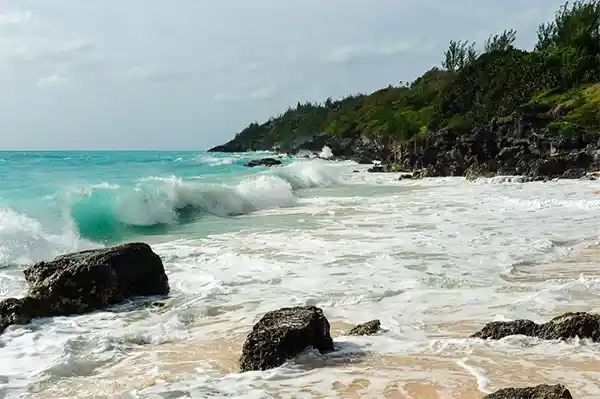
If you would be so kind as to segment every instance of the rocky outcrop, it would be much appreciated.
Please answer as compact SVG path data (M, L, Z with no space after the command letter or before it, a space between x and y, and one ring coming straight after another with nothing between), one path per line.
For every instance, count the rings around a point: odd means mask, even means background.
M0 331L13 324L25 324L36 318L79 314L101 309L117 304L129 298L145 296L164 295L169 294L169 283L160 257L152 251L149 245L142 243L131 243L109 248L84 251L60 256L51 261L37 263L24 270L25 278L28 285L27 295L23 298L9 298L0 302Z
M573 399L568 389L564 386L559 384L555 385L548 385L544 384L533 387L519 388L509 388L500 390L484 397L484 399Z
M577 337L581 339L590 339L595 342L600 342L600 315L583 312L568 313L554 318L548 322L543 324L537 324L530 320L518 320L506 322L496 322L488 323L483 329L471 336L473 338L489 339L498 340L511 335L523 335L548 340L568 339Z
M418 171L415 175L422 177L462 176L472 179L501 175L519 175L528 177L527 181L535 181L559 178L568 179L580 179L588 172L600 169L600 141L597 135L587 134L570 137L564 137L546 132L545 128L552 120L548 106L537 104L528 104L518 108L510 118L492 120L487 126L473 128L470 132L460 134L446 129L431 133L424 138L420 138L412 145L407 145L399 160L406 168Z
M261 158L263 159L253 160L246 164L244 165L247 167L268 166L268 167L282 164L282 161L274 158Z
M309 347L313 348L323 353L333 351L333 343L330 333L330 326L321 309L313 306L284 308L266 313L255 325L245 341L239 362L241 371L265 370L281 366L286 361L294 357Z
M597 134L579 134L566 137L547 132L550 123L560 118L560 113L544 104L524 104L507 117L493 119L485 126L478 126L466 131L457 131L447 128L435 131L406 142L394 152L390 147L369 139L360 131L342 138L323 133L299 139L279 150L293 154L302 151L319 152L325 145L330 148L335 159L350 159L362 164L370 164L374 161L379 161L383 164L370 168L372 172L397 172L387 165L398 164L401 170L412 171L416 178L455 176L465 176L471 179L501 175L510 176L526 176L523 182L556 179L582 179L590 172L600 170L600 141ZM211 151L248 151L257 149L228 145L211 149Z
M380 330L381 324L380 320L375 319L370 321L366 323L360 324L356 326L349 331L348 335L355 336L374 335Z

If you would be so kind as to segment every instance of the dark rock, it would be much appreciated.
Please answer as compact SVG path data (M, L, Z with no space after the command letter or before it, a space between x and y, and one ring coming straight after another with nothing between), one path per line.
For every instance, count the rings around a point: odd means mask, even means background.
M565 339L578 337L582 339L590 339L595 342L600 342L600 315L583 312L578 312L574 313L568 313L554 318L550 321L542 325L538 334L540 338L548 340Z
M399 178L399 180L402 180L413 179L413 175L409 173L407 174L401 174Z
M4 331L9 325L24 325L29 323L38 314L45 314L43 303L39 300L27 297L23 298L8 298L0 301L0 333Z
M490 172L487 166L485 165L481 165L473 164L465 171L464 175L467 180L472 181L473 181L481 177L493 177L494 174Z
M360 324L356 326L349 331L348 335L359 336L376 334L379 330L381 325L380 320L375 319L363 324Z
M566 164L563 158L557 157L553 157L546 159L541 159L534 161L530 169L529 175L535 176L539 176L558 177L564 174L567 168Z
M481 330L473 335L471 336L474 338L489 339L498 340L511 335L518 335L535 336L540 326L531 320L514 320L516 321L502 322L495 322L489 323Z
M568 313L554 318L548 322L543 324L537 324L530 320L519 320L507 322L496 322L488 323L483 329L471 336L473 338L489 339L498 340L511 335L523 335L548 340L553 340L566 339L578 337L581 339L590 339L595 342L600 342L600 315L583 312Z
M385 173L389 172L389 169L387 165L374 165L374 166L368 169L367 168L367 172L374 173Z
M244 165L247 167L268 166L270 166L281 165L283 163L279 160L274 158L261 158L263 159L253 160L248 163Z
M24 270L25 278L28 284L28 292L26 297L21 299L6 299L0 303L0 331L12 324L26 324L34 318L78 314L105 308L131 298L143 296L165 295L169 294L169 283L161 260L146 243L131 243L109 248L84 251L60 256L51 261L37 263Z
M580 179L586 176L586 172L585 169L569 169L565 171L561 177L563 179Z
M321 309L313 306L284 308L266 313L255 325L245 341L239 363L242 372L257 370L265 370L278 367L307 348L312 347L323 353L333 351L333 343L330 333L330 326Z
M509 388L500 390L484 397L484 399L573 399L569 391L565 386L558 384L553 386L544 384L533 387L521 388Z
M438 177L440 176L434 167L431 166L426 168L420 169L413 171L413 174L412 174L415 179L419 179L431 177Z

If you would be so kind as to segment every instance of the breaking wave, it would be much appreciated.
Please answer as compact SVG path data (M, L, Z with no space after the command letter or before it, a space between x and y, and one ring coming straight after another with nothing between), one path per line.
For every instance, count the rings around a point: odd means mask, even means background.
M62 252L92 246L97 242L116 242L132 235L164 233L172 225L189 222L207 215L226 217L242 215L265 209L294 206L298 204L297 190L335 185L339 184L337 166L316 160L297 162L256 174L227 178L233 180L227 183L211 184L196 180L177 177L145 177L129 185L121 185L108 182L65 191L57 196L66 215L60 228L45 229L42 222L11 209L0 208L0 260L11 263L26 263L35 259L20 259L18 255L40 252L40 259Z

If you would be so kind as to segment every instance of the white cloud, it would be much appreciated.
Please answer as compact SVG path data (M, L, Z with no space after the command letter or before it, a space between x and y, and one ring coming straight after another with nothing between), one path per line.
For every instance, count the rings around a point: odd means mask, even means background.
M333 49L326 58L326 61L330 63L347 63L366 58L392 56L396 54L411 50L414 46L413 42L405 41L399 41L401 42L384 43L376 45L351 44L338 47Z
M31 11L9 11L11 12L0 13L0 26L13 25L21 24L27 22L31 20Z
M189 78L192 74L188 72L174 68L169 67L151 66L137 66L127 70L124 77L128 80L149 82L154 83L158 83Z
M37 83L37 86L41 88L52 88L63 85L67 83L68 79L65 78L61 76L55 74L53 75L47 76L39 79Z
M93 58L97 59L100 55L93 44L89 42L81 40L73 40L59 45L53 44L44 48L36 53L31 55L32 60L59 63L66 63Z
M224 103L226 102L235 103L251 101L261 101L268 100L274 98L278 94L278 90L273 86L265 86L242 91L226 91L218 93L214 96L214 100L219 103Z
M285 59L291 62L297 61L300 57L300 52L294 49L289 49L286 51L285 58Z
M23 56L29 50L28 46L24 43L16 40L5 38L0 38L0 61L8 61L16 57Z
M244 65L242 68L243 71L253 73L251 72L256 72L265 67L268 63L260 61L256 61L254 62L250 62Z

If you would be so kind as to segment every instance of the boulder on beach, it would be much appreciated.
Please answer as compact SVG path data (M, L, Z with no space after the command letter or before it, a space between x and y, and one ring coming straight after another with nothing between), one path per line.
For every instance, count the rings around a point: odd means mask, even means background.
M489 339L498 340L511 335L523 335L548 340L568 339L577 337L581 339L590 339L595 342L600 342L600 315L583 312L577 312L575 313L568 313L554 318L548 322L543 324L538 324L530 320L518 320L506 322L495 322L489 323L481 330L470 337L474 338Z
M24 274L29 289L25 298L9 298L0 302L0 332L10 325L28 323L34 318L80 314L105 308L131 298L144 296L167 295L170 289L168 280L162 261L158 255L154 253L149 245L142 243L130 243L108 248L90 250L62 255L50 261L39 262L25 269Z
M253 160L246 164L244 165L247 167L268 166L268 167L277 165L281 165L283 163L279 160L274 158L261 158L263 159Z
M564 386L559 384L555 385L549 385L543 384L534 387L518 388L506 388L485 396L484 399L573 399L568 389Z
M380 320L376 319L365 323L357 325L349 331L348 335L355 336L374 335L380 330L381 324Z
M255 325L245 341L239 363L242 372L272 369L280 366L306 349L311 347L323 353L334 351L333 343L330 333L330 325L320 308L312 306L301 306L284 308L266 313Z

